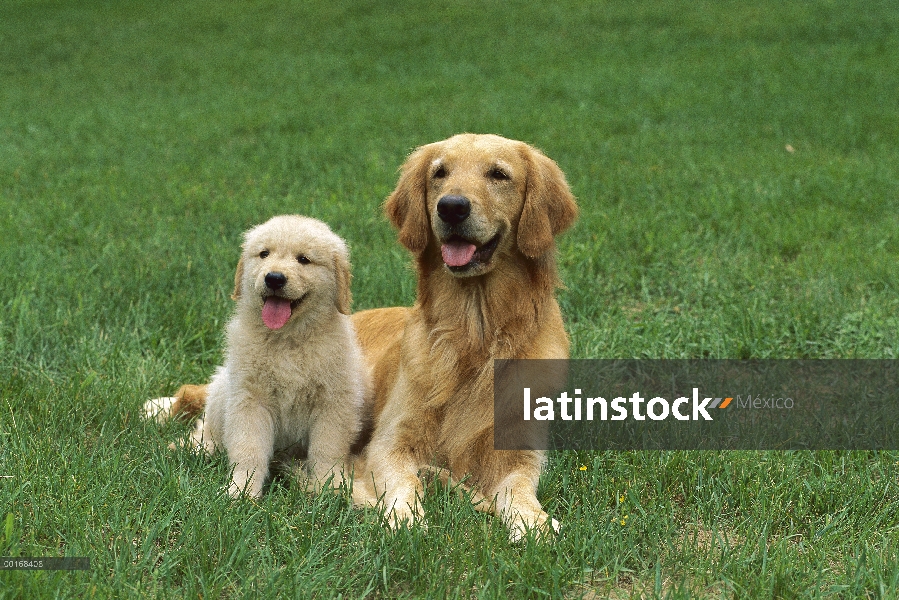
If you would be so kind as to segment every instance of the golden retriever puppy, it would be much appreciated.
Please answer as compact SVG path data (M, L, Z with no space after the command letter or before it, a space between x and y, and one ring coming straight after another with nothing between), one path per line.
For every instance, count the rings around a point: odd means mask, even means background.
M314 219L298 216L278 216L248 231L235 277L235 312L228 325L224 365L218 368L194 412L177 405L185 396L183 387L176 397L148 401L144 415L161 419L176 413L200 412L205 401L205 411L191 434L191 442L209 452L226 449L233 471L228 493L260 497L274 453L308 454L307 466L316 488L331 478L334 487L341 483L351 445L360 433L367 375L350 316L350 277L347 245L325 225Z
M422 488L419 471L435 464L448 470L452 478L467 481L486 501L480 506L500 516L510 526L512 539L518 539L529 529L559 526L543 510L535 495L544 456L541 451L498 451L494 449L493 360L502 359L568 358L569 342L554 293L558 284L554 238L576 220L577 206L560 168L550 159L528 144L492 135L463 134L415 149L402 167L398 185L385 203L386 214L399 231L399 241L414 254L418 277L417 302L412 308L374 309L353 316L374 380L374 432L361 463L357 464L354 496L357 502L383 505L394 525L419 517Z

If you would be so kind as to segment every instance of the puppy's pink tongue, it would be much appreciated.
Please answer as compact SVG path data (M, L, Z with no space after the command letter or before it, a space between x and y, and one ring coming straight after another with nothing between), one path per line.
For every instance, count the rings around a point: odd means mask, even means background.
M470 262L476 250L475 245L466 242L456 241L443 243L441 247L443 261L447 266L454 267L464 266Z
M291 308L289 299L272 296L265 298L261 314L263 321L267 327L273 330L277 330L285 325L291 315Z

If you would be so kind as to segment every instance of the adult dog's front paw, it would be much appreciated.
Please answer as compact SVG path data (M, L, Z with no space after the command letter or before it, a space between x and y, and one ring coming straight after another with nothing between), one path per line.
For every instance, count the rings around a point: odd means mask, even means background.
M404 526L410 528L417 523L423 523L423 517L419 503L412 503L397 501L387 510L385 514L388 526L394 531L399 529Z
M560 523L555 519L550 517L547 513L541 511L538 513L534 513L525 517L518 513L513 517L509 523L509 539L514 543L519 542L525 538L529 532L534 532L536 539L550 539L553 534L557 534L560 530Z

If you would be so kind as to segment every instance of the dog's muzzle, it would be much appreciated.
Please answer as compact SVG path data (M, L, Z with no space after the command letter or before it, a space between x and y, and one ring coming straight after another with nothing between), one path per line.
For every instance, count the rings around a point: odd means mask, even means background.
M265 285L273 293L263 293L262 298L263 304L261 312L262 320L269 329L276 330L284 326L292 315L294 310L302 303L307 294L295 299L288 298L282 295L282 291L288 283L288 278L283 273L274 271L266 274L264 278Z
M264 281L267 287L272 290L275 291L282 289L287 283L287 278L282 272L270 272L265 275Z
M445 195L437 202L437 213L442 221L451 226L457 225L467 219L471 211L471 203L466 197L459 195Z

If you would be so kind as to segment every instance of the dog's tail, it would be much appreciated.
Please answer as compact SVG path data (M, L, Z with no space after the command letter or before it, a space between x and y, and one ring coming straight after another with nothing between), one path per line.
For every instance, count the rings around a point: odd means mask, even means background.
M207 396L207 386L186 384L180 387L173 397L167 397L151 399L144 404L142 413L144 418L155 420L161 423L171 418L178 418L187 420L192 419L202 414L205 407Z

